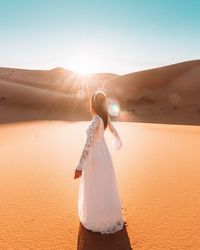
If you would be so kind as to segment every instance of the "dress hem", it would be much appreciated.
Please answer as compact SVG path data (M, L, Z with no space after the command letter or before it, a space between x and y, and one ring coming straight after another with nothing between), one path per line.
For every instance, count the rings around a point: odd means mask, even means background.
M85 224L86 223L83 223L80 219L80 222L84 228L86 228L88 230L96 233L107 234L115 233L123 229L124 225L125 225L125 221L123 219L122 223L118 224L116 224L113 226L105 230L99 231L88 228ZM111 228L114 228L114 230L109 229Z

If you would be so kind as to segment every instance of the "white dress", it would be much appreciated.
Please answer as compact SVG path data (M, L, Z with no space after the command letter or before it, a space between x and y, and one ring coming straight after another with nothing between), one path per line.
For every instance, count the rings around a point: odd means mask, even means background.
M103 234L109 233L113 233L122 229L124 224L124 218L121 209L120 201L113 164L104 136L104 127L103 120L97 113L91 121L89 126L86 131L87 139L79 162L76 169L83 170L80 180L78 199L78 214L80 221L85 228L95 232L99 232ZM108 127L113 135L112 140L112 144L116 150L120 149L122 142L115 128L111 122L110 117L108 120Z

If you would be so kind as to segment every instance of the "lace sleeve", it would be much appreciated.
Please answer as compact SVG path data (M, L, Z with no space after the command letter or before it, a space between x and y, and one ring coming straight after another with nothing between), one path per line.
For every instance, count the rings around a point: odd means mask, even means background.
M112 146L115 150L119 150L122 146L123 144L119 135L117 131L113 125L109 117L108 119L108 127L110 131L111 131L113 135L112 140Z
M90 124L89 130L87 136L86 142L82 152L81 157L77 166L76 169L81 170L85 168L87 163L88 158L90 151L91 148L96 137L97 132L100 126L100 121L98 116L95 116L93 120L91 126Z

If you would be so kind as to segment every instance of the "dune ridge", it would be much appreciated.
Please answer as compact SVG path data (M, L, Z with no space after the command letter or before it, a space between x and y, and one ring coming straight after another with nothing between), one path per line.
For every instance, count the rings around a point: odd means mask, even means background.
M118 75L110 73L98 73L83 77L71 71L61 68L57 68L50 70L32 70L18 69L0 68L0 123L16 121L33 120L90 120L88 96L98 88L105 90L108 96L119 103L121 108L121 112L118 121L127 121L157 123L164 123L196 125L200 125L200 106L199 102L200 94L200 60L194 60L143 71L122 75Z

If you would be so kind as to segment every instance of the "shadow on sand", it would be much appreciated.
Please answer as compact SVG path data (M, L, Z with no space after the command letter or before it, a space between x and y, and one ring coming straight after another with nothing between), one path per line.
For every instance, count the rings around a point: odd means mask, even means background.
M93 232L89 230L87 230L80 222L79 228L77 244L77 250L130 250L134 248L131 248L130 241L127 233L126 226L126 222L124 225L123 229L114 233L106 234L102 234L97 232Z

